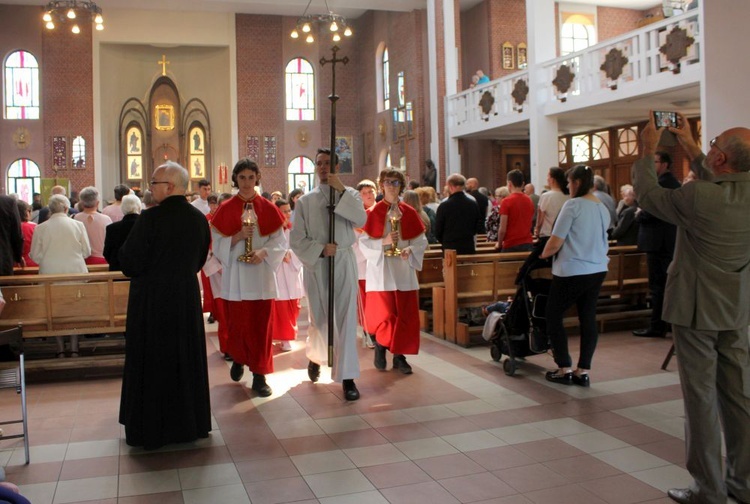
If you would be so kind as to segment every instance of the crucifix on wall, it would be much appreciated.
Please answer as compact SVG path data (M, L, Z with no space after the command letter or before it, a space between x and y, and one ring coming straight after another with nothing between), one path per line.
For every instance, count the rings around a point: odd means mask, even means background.
M166 56L162 54L162 59L156 63L162 66L162 76L166 76L167 75L166 70L166 66L171 62L166 60Z

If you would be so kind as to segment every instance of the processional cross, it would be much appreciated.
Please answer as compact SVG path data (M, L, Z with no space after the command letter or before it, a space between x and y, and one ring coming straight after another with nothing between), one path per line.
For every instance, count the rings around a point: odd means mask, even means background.
M331 103L330 164L332 173L336 163L336 103L339 98L336 94L336 64L339 63L346 65L349 61L349 57L337 58L336 54L341 49L334 45L331 50L333 54L332 59L321 58L319 62L323 66L330 63L332 70L332 91L328 98ZM329 256L328 314L328 366L332 367L333 359L334 319L334 301L335 297L334 284L334 256ZM329 211L329 243L335 243L335 189L330 187L328 211Z

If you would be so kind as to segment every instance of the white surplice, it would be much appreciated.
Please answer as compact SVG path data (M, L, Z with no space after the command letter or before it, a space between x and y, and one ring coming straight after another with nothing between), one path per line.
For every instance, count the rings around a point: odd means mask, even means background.
M408 247L412 252L406 260L399 257L386 257L384 253L386 248L390 247L390 239L386 245L382 238L372 238L363 232L359 244L359 249L367 260L366 277L366 292L409 291L418 290L419 286L416 272L422 269L424 254L429 244L424 233L410 240L398 239L397 247L402 250ZM384 236L388 236L391 231L391 224L386 219Z
M304 265L304 283L307 294L309 309L309 323L306 354L309 360L322 365L328 364L327 349L328 321L328 270L329 258L320 257L325 244L329 242L329 224L328 206L330 190L328 185L321 185L302 197L295 203L295 218L290 237L290 246ZM348 186L342 194L336 193L336 204L334 213L336 252L334 263L334 360L332 368L332 377L335 382L358 378L360 374L356 340L357 316L357 266L353 246L356 240L354 228L364 226L367 218L359 193Z
M300 299L304 296L303 284L302 263L293 251L288 248L290 231L285 229L284 234L285 242L290 258L289 262L282 261L277 271L277 282L278 290L276 299L282 301Z
M284 256L286 249L282 227L267 236L260 236L257 227L253 236L253 250L259 250L264 249L268 254L260 264L250 264L238 261L238 257L245 253L245 241L241 240L232 247L231 236L224 236L212 227L213 254L222 263L221 288L219 297L229 301L255 300L276 299L278 292L276 278L276 271Z

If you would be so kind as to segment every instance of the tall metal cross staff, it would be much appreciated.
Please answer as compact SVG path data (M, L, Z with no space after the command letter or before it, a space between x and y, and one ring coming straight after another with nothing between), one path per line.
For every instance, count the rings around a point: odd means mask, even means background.
M336 94L336 63L343 63L345 66L349 61L349 57L337 58L336 55L340 48L335 45L331 49L333 55L331 59L321 58L320 63L322 67L330 63L332 70L332 91L328 98L331 103L330 164L331 174L337 165L336 144L336 104L339 98ZM329 256L328 303L328 366L332 368L333 358L334 322L334 300L335 296L334 285L334 268L335 256ZM335 189L330 187L328 211L329 211L329 243L335 243Z

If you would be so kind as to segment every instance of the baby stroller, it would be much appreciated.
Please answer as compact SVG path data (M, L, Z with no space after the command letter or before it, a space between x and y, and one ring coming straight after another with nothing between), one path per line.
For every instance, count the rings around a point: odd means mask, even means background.
M528 356L546 352L550 347L547 335L545 314L546 302L550 289L552 277L550 259L539 259L543 244L538 244L524 263L516 279L517 291L507 311L497 324L490 340L491 358L499 362L503 354L509 356L503 363L503 369L507 376L513 376L517 367L517 359L522 359Z

